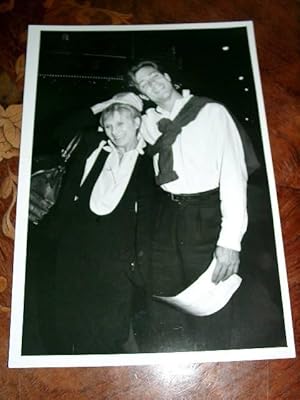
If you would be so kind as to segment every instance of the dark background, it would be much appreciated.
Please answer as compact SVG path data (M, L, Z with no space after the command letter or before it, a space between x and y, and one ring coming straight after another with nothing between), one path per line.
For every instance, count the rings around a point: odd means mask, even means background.
M174 82L178 82L183 88L190 88L194 94L210 97L224 103L246 127L255 144L261 160L261 144L254 86L246 32L246 28L215 29L213 30L186 30L122 32L42 32L41 39L35 134L35 151L46 151L51 143L55 127L72 115L78 124L83 123L78 114L92 105L110 97L117 92L128 89L123 78L132 62L138 59L155 59L163 65L171 76ZM223 51L223 46L228 46L229 50ZM244 80L239 80L238 76L243 76Z

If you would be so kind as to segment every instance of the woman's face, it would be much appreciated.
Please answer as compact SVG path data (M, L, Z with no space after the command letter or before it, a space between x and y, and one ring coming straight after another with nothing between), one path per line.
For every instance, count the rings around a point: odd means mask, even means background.
M130 150L135 148L137 143L137 138L136 134L140 124L140 120L138 117L134 118L129 110L123 109L124 110L115 111L109 114L104 118L103 125L106 134L116 147L122 148L126 151Z

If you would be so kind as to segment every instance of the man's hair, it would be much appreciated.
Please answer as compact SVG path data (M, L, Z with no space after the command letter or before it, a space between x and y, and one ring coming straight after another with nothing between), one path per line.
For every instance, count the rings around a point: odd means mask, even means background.
M103 126L104 128L104 122L106 118L116 112L128 111L131 115L132 119L138 118L141 119L141 113L134 107L126 104L120 103L114 103L102 111L99 122L102 128Z
M129 87L133 87L137 88L137 83L135 77L136 73L142 68L147 67L151 67L163 74L165 71L163 67L158 63L154 61L150 60L144 60L137 63L133 64L127 73L127 79Z
M138 85L135 78L136 73L142 68L147 67L151 67L153 68L162 74L166 73L171 76L173 86L174 86L176 90L178 90L182 87L182 83L181 82L178 78L177 76L177 72L173 70L172 65L169 65L168 70L169 68L172 72L167 71L165 67L159 62L152 60L142 60L138 62L137 62L132 65L128 71L125 79L127 80L127 84L131 89L132 91L134 87L136 91L138 94L139 90Z

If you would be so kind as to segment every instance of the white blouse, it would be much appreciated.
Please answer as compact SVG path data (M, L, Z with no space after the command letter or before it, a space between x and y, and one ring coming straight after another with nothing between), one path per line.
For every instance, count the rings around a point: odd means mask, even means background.
M106 215L112 212L118 205L126 189L132 174L139 154L141 154L145 143L143 139L140 139L136 148L125 153L121 156L115 147L105 141L101 141L98 147L89 157L86 162L81 184L82 185L101 151L107 151L110 153L107 158L100 174L96 181L91 194L90 201L90 208L92 212L98 215Z

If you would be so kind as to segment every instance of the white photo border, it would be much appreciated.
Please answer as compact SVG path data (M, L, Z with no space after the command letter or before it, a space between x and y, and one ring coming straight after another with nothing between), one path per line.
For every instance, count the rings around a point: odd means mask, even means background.
M253 21L228 22L156 25L66 26L30 25L28 31L22 126L21 145L19 167L17 210L13 275L12 306L8 367L12 368L55 367L81 367L120 366L193 362L213 362L276 359L295 357L295 348L287 274L278 205L269 138L256 50ZM25 268L28 222L28 211L34 123L36 101L40 42L41 33L45 31L83 32L146 31L187 30L200 29L223 29L226 28L246 28L255 87L259 118L270 194L276 246L287 346L283 347L246 349L167 353L94 355L46 356L25 356L21 354L24 297L25 283Z

